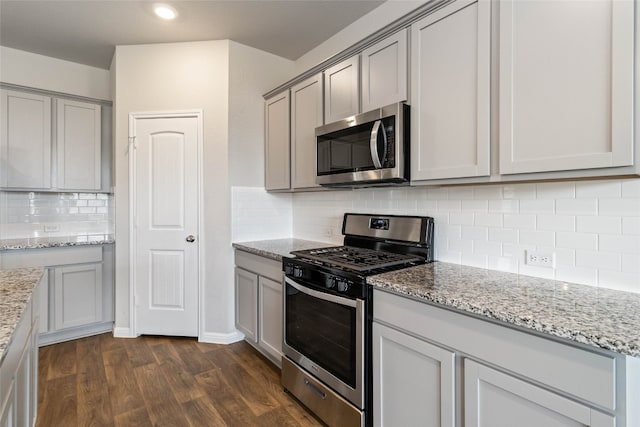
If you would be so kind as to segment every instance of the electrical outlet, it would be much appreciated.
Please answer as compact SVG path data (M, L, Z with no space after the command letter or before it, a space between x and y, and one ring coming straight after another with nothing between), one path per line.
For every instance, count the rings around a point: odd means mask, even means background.
M555 253L551 252L533 251L526 251L526 263L527 265L543 267L553 268L555 264Z
M57 232L61 229L60 228L59 224L45 224L44 227L44 231L47 232Z

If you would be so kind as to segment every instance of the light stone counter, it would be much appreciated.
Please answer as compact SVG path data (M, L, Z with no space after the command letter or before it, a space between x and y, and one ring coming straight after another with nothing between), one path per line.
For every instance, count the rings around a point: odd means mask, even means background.
M339 245L293 238L287 238L283 239L277 239L245 242L233 243L234 249L242 250L253 254L265 257L281 262L283 257L289 256L292 251L304 250L324 247L339 246Z
M0 270L0 364L4 358L6 349L11 341L12 336L32 295L34 289L38 284L44 273L45 269L40 267L38 268L24 268L18 269Z
M440 262L427 264L369 277L366 282L380 289L446 308L454 309L565 339L631 356L640 357L640 294L612 290L557 281Z
M109 234L88 234L86 235L67 236L57 237L40 237L13 239L4 239L0 240L0 251L9 250L34 249L58 247L111 244L115 243L114 236Z

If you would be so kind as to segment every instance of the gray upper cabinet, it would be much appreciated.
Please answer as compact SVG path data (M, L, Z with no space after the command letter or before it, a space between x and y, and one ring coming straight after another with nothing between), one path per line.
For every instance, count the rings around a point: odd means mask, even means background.
M448 178L487 176L490 171L490 67L491 60L490 41L490 2L458 0L413 24L411 28L412 41L411 124L411 177L412 181Z
M73 190L101 190L101 106L94 104L63 99L58 99L56 112L57 120L57 188Z
M323 81L320 73L296 85L291 88L291 156L292 160L291 167L291 188L296 189L319 187L315 182L316 172L316 151L315 128L323 124L323 93L322 89Z
M111 107L97 103L80 101L56 96L49 96L25 91L2 89L0 99L0 188L10 190L73 191L110 191L111 181Z
M290 129L289 90L286 90L270 98L265 101L265 188L268 190L285 190L290 188Z
M506 0L499 2L499 104L500 174L587 169L633 165L634 2L617 0L533 2Z
M329 123L343 119L350 116L360 113L359 102L360 97L359 86L359 55L354 56L331 67L324 71L325 109L325 122Z
M51 130L51 97L2 89L0 93L0 187L7 188L46 189L51 186L51 149L52 145Z
M363 51L361 55L362 75L362 111L366 112L390 104L407 100L408 59L407 50L408 31L404 29L397 33L379 42Z

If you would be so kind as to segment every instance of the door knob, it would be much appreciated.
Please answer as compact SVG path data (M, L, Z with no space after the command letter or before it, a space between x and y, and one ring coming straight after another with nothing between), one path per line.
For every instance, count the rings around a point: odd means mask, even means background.
M194 242L195 240L195 236L193 235L189 235L186 237L186 241L189 242Z

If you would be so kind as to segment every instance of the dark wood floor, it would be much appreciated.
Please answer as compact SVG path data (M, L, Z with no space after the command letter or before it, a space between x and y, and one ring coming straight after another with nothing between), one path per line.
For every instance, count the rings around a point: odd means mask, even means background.
M279 382L280 371L244 341L229 345L200 344L195 339L156 337L142 337L134 339L117 339L108 334L95 336L40 348L37 427L66 426L317 426L321 424L291 397L284 392Z

